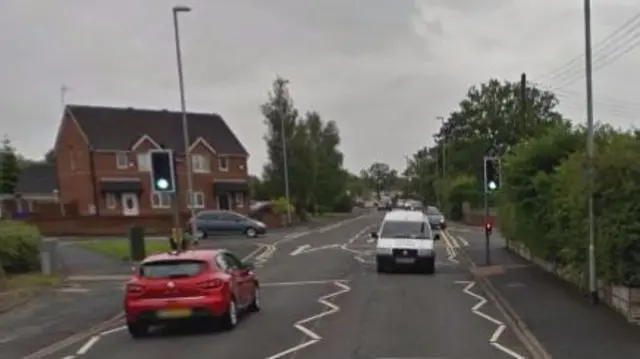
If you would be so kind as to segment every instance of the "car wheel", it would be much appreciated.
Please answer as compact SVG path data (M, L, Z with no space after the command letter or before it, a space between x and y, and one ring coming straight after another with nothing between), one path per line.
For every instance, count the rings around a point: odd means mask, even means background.
M139 322L127 322L127 327L128 331L133 338L141 338L147 336L149 333L149 327L147 324Z
M250 227L245 230L245 235L250 238L254 238L257 237L257 230L255 228L251 227Z
M261 305L260 300L261 300L259 287L256 286L251 304L249 305L248 310L251 312L259 312L261 308Z
M423 272L426 274L434 274L435 272L435 258L432 258L425 263L425 267L423 268Z
M236 304L235 299L231 299L228 307L226 311L221 318L221 324L223 329L228 330L233 330L236 326L238 322L238 313Z

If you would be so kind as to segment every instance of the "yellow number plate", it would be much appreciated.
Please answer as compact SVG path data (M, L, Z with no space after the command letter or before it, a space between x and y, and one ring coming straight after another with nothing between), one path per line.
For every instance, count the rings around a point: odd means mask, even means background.
M188 317L192 314L190 309L169 309L167 310L161 310L157 312L157 315L162 318L183 318Z

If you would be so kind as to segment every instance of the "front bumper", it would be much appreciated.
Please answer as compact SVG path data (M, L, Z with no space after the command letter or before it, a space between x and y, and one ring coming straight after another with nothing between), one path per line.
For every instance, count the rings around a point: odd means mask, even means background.
M395 257L391 254L376 254L376 260L377 264L383 267L417 267L428 266L432 265L435 261L435 254L431 253L433 254L423 256L405 257ZM407 261L402 261L398 258L411 259L411 262Z
M217 317L223 315L226 311L229 305L228 300L221 296L206 296L201 297L171 298L136 299L125 302L125 314L128 322L142 321L151 324L159 324L169 322L203 319ZM186 315L163 317L161 313L168 310L188 310L189 314Z

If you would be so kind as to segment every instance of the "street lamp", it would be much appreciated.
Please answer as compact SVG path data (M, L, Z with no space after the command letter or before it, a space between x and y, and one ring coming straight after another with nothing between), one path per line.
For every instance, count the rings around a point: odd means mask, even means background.
M182 129L183 133L185 157L187 176L187 203L192 220L195 217L193 191L193 178L191 158L189 154L189 137L187 116L182 61L180 41L178 21L178 14L183 13L190 12L192 8L185 6L174 6L172 10L173 18L178 74L182 119ZM197 225L195 220L190 221L191 227L191 235L195 238L197 234ZM177 191L174 197L175 207L178 208L178 195ZM179 213L179 208L175 210Z
M584 0L585 47L585 66L586 88L587 126L587 143L586 143L588 162L587 166L588 168L587 172L589 188L588 208L589 236L588 256L589 268L589 283L590 299L593 304L597 304L599 300L597 286L595 248L594 216L593 180L594 132L593 96L592 75L592 56L591 33L591 4L590 0Z

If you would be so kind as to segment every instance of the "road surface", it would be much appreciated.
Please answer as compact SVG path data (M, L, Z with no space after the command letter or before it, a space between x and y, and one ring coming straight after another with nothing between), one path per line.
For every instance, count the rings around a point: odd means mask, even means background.
M191 358L267 359L289 358L310 359L438 358L443 359L525 359L523 347L502 323L501 315L480 296L465 269L461 267L451 249L460 244L447 237L437 243L437 271L435 275L390 274L380 275L375 272L368 233L380 222L381 215L376 213L321 230L277 239L267 238L265 245L255 258L262 283L262 311L245 317L233 332L201 332L177 328L140 340L132 340L119 322L102 334L47 357L53 359L139 359L145 357L160 359Z

